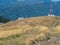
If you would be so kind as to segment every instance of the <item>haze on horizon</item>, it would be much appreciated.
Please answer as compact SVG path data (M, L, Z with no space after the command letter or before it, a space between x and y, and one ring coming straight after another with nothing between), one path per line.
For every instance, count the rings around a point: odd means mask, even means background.
M51 0L54 1L60 1L60 0Z

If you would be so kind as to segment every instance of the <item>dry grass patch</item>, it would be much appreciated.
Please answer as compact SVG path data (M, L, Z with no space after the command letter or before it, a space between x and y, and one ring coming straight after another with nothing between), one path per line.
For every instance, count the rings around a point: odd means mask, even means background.
M45 41L49 39L50 37L58 35L60 36L60 18L56 17L36 17L32 18L25 18L27 19L13 21L0 26L0 42L3 42L1 43L0 44L6 45L7 43L7 45L9 44L13 45L11 44L18 45L29 45L33 42L32 41L40 40L41 42L42 40ZM57 23L54 22L59 22ZM59 26L58 27L58 25L59 25ZM2 39L2 40L1 41L1 39ZM17 43L19 44L16 44Z

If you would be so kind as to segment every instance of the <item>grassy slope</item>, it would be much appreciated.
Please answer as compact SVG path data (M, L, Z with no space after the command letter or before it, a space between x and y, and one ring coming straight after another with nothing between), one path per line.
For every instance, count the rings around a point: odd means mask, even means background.
M0 27L0 45L32 45L37 44L35 43L40 41L41 43L41 45L49 45L48 42L49 39L50 43L49 41L50 44L51 45L52 41L53 43L54 44L54 41L51 40L53 39L56 40L54 38L59 39L60 37L60 17L49 17L45 16L47 17L38 17L28 18L20 20L13 21L2 25ZM59 45L59 43L57 43L54 45ZM51 39L52 36L53 38ZM42 40L43 42L41 42ZM44 41L45 41L46 42L44 42ZM39 44L39 43L38 42L38 44ZM43 43L45 44L42 44Z

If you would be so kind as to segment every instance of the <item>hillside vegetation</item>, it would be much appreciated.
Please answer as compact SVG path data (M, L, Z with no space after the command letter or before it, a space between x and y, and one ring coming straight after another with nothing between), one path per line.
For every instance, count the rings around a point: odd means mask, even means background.
M6 23L10 21L9 19L6 19L0 16L0 23Z
M44 16L46 17L36 17L23 19L9 22L0 26L0 45L60 45L60 17L50 17Z
M25 17L25 18L28 18L28 17L45 16L48 15L49 12L50 12L50 0L48 0L49 2L47 2L46 0L42 0L42 1L44 1L45 3L41 3L41 0L36 0L36 3L34 3L35 1L35 0L31 2L32 4L28 4L29 2L26 2L26 4L25 3L21 4L22 2L21 3L19 2L19 3L16 3L16 2L14 4L10 4L10 5L8 4L8 5L1 6L1 8L0 8L0 13L1 15L0 16L10 19L10 20L16 20L17 18L19 18L19 17ZM53 12L56 16L59 16L60 15L60 1L57 1L57 2L53 2ZM8 0L7 0L8 1ZM15 1L15 0L14 1ZM38 2L37 1L38 1ZM39 2L40 1L40 2ZM46 1L46 2L45 1Z

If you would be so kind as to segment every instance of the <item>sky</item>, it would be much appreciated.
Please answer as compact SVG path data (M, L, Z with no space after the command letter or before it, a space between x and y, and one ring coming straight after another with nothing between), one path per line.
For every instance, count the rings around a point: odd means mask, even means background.
M55 1L60 1L60 0L52 0Z

